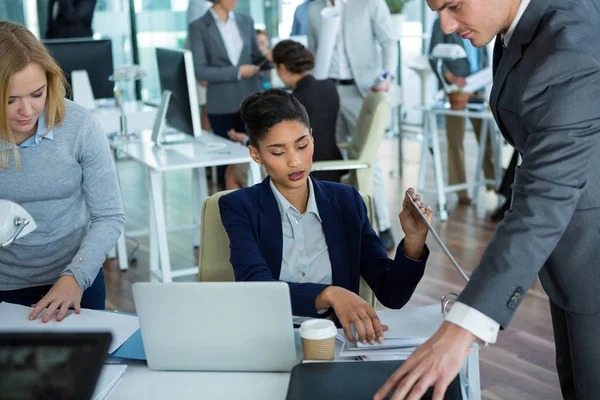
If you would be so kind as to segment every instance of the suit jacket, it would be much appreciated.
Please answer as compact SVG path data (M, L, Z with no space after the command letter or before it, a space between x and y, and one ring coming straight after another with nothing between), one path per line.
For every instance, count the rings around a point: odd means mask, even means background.
M396 33L396 28L393 24L389 8L384 0L346 0L342 20L344 32L344 41L353 77L359 90L365 96L369 93L375 79L382 71L386 70L395 75L397 71L398 61L398 47ZM321 10L328 5L328 0L315 0L310 3L309 10L309 21L308 40L309 48L313 54L317 54L319 36L322 23ZM381 52L377 46L381 46Z
M320 182L313 178L314 193L328 248L332 271L332 283L358 294L361 275L385 307L400 308L407 303L423 274L429 250L425 247L421 261L414 261L404 256L402 241L398 246L395 259L389 260L383 244L370 225L366 208L361 196L354 187L337 183ZM220 198L219 205L222 221L230 239L231 261L237 281L279 281L282 258L282 223L279 209L267 177L262 183L235 191ZM315 305L316 297L328 285L313 283L289 283L293 315L319 317Z
M313 161L332 160L342 160L342 156L336 142L335 136L337 116L340 106L340 101L336 86L331 80L316 80L312 75L308 75L298 82L293 94L300 102L305 107L309 117L310 123L315 141ZM347 171L322 171L310 173L315 179L335 182L339 182L341 177Z
M459 35L455 33L447 35L441 29L440 21L439 18L435 20L432 31L429 49L429 53L431 53L436 45L442 43L453 44L457 44L464 48L464 41ZM442 74L449 72L460 77L466 77L471 74L469 60L466 58L461 59L444 61L442 63ZM489 58L486 46L481 48L477 49L479 58L478 59L479 63L478 67L480 70L489 66ZM437 60L431 60L430 63L433 70L437 71Z
M202 17L191 23L188 28L189 39L194 61L194 67L197 81L208 81L207 92L207 113L212 114L230 114L238 112L241 104L249 95L262 91L259 73L247 79L238 79L239 65L249 64L260 65L265 59L258 46L252 18L246 15L235 13L236 22L244 43L238 65L233 65L228 56L224 42L212 13L208 11Z
M48 4L48 24L46 34L47 39L90 37L93 35L91 27L96 4L96 0L50 0ZM54 7L58 4L58 13L54 19Z
M491 98L491 108L502 134L522 155L522 163L517 170L513 187L512 210L506 214L459 300L506 326L538 271L543 285L552 301L565 310L580 313L600 311L600 303L597 296L600 272L600 64L598 49L600 7L596 0L536 0L531 2L520 20L503 56L498 37L494 55L495 73Z

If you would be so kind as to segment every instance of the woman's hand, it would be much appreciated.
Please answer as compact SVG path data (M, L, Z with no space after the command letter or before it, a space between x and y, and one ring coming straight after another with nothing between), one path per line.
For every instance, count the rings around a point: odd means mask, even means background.
M416 260L420 259L423 247L428 233L428 229L419 214L410 201L406 196L410 195L430 223L432 220L432 210L430 206L421 201L421 196L415 193L414 188L409 188L403 202L403 209L399 215L400 223L405 234L404 245L404 253L409 257Z
M260 71L258 66L250 65L244 64L246 65L241 65L239 68L239 73L242 79L243 78L249 78L253 76Z
M244 143L246 143L245 142L248 137L249 136L243 133L237 132L233 129L231 129L227 132L229 139L235 142Z
M30 320L34 320L41 312L42 310L47 309L41 321L44 323L48 322L56 311L59 310L56 320L59 323L66 315L69 307L74 307L76 315L80 313L80 304L83 292L74 277L65 275L60 277L50 290L36 305L29 317Z
M350 325L354 325L356 331L360 342L374 344L376 340L379 343L383 343L383 332L387 330L388 326L382 325L374 309L364 300L354 293L341 287L333 286L329 286L318 295L316 301L316 309L323 309L332 307L344 330L346 337L350 342L355 343L356 339L352 333Z

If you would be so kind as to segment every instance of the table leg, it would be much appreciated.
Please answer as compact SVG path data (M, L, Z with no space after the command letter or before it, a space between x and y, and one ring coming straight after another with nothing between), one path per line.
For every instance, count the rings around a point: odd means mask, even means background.
M422 142L420 163L419 168L418 178L416 190L418 192L422 190L425 186L425 177L427 165L428 153L431 143L431 135L430 126L428 122L430 113L423 110L423 133L424 137Z
M150 171L150 185L153 201L154 217L156 230L156 234L158 245L158 249L163 282L172 282L171 269L167 237L167 233L165 216L165 212L162 195L162 173L155 171Z
M208 191L205 168L196 168L192 170L192 199L193 219L195 227L199 227L200 223L202 205L204 200L208 196ZM200 244L200 228L194 228L193 237L193 245L197 248Z
M158 246L157 237L157 230L155 217L154 202L152 194L152 190L149 183L149 197L148 201L149 207L149 253L150 275L150 282L158 282L160 275L160 270Z
M492 140L489 134L489 128L490 124L488 119L483 119L482 121L480 137L479 141L477 162L476 166L474 182L475 182L473 194L473 203L476 204L478 200L481 185L486 186L484 181L483 170L483 166L486 144L489 136L491 141Z
M438 205L440 213L440 219L445 222L448 218L448 215L446 207L446 202L447 204L442 163L441 152L439 140L439 135L435 113L429 113L429 123L432 141L433 153L434 169L438 201Z

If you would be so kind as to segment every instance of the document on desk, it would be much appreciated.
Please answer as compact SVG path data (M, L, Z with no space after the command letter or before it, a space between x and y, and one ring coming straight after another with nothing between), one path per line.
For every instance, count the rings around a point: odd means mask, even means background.
M108 331L112 333L113 339L108 352L112 353L124 343L135 331L139 329L139 324L137 316L87 309L81 309L81 314L76 314L71 310L68 312L67 317L63 321L59 322L53 319L46 323L42 323L41 318L43 314L39 316L34 321L29 321L28 317L33 308L29 307L3 302L0 305L0 332L80 332L104 332Z

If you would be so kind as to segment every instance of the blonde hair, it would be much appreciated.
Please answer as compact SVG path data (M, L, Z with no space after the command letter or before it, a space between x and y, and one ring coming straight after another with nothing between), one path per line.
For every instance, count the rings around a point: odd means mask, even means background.
M44 46L28 29L21 25L5 21L0 21L0 141L1 151L0 168L7 170L11 147L17 168L21 167L16 143L10 128L8 113L9 92L14 74L22 70L31 63L35 63L41 66L46 73L47 83L47 95L45 107L45 122L48 130L61 124L65 115L65 79L62 70L48 52Z

